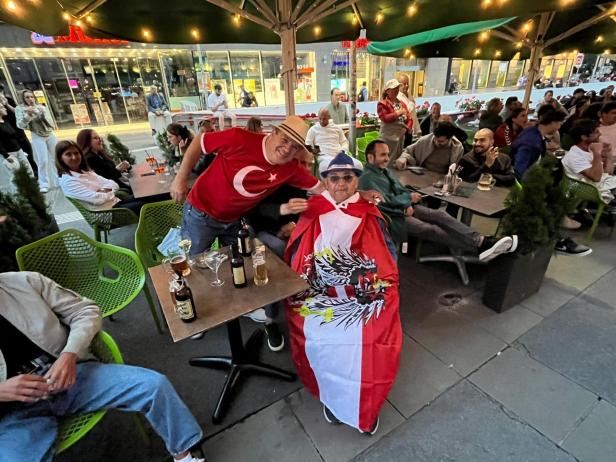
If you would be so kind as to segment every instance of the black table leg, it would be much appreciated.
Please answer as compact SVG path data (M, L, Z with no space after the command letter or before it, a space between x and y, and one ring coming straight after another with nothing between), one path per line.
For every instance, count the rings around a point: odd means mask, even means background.
M231 399L231 392L238 378L244 373L251 373L269 376L292 382L296 379L295 374L287 371L258 361L259 351L263 338L263 331L259 329L255 331L244 345L242 338L239 318L227 322L228 338L232 356L205 356L192 358L188 361L191 366L228 370L227 376L219 397L212 419L213 424L219 424Z

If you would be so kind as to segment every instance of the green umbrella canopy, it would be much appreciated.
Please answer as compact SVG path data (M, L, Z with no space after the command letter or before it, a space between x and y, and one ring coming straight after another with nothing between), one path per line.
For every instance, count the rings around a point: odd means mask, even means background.
M67 12L72 23L81 20L89 36L119 38L139 42L168 43L279 43L276 6L284 0L177 0L173 2L157 0L3 0L0 19L45 35L65 34L67 21L62 15ZM362 25L367 31L367 38L371 40L386 40L442 26L474 21L533 14L545 11L592 5L599 2L587 0L375 0L291 0L291 10L297 12L292 21L298 28L296 38L299 43L342 40L357 38ZM242 15L240 22L235 21L229 7ZM262 20L258 25L254 19Z
M523 42L524 26L532 21L532 27L536 28L539 22L538 15L524 14L517 18L504 18L500 20L474 22L445 27L431 31L406 36L384 42L372 42L367 49L372 54L399 57L453 57L475 59L495 59L510 60L519 52L519 58L529 58L532 40L526 41L524 46L520 46ZM576 50L588 53L616 52L616 26L615 17L608 16L589 27L562 39L556 41L543 49L543 55L552 55L572 52ZM612 8L612 2L597 2L597 5L565 11L556 12L547 31L546 40L556 37L601 13L601 8ZM484 30L488 32L488 38L482 41L481 34ZM498 32L506 34L512 39L503 38ZM531 30L528 37L533 36Z

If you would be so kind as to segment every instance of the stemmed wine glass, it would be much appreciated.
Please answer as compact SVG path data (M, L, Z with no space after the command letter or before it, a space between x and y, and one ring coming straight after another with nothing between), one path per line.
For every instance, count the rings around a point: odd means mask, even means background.
M227 255L216 250L212 250L205 253L203 258L205 262L210 269L215 272L215 280L211 282L211 285L216 287L224 285L224 280L220 279L218 275L218 271L220 266L224 261L228 259Z

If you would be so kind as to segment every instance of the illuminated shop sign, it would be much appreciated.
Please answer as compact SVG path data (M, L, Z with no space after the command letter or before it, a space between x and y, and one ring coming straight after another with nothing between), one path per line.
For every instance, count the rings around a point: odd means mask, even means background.
M103 45L124 46L129 44L128 40L94 38L87 35L85 33L80 27L74 25L70 25L68 35L58 36L47 36L39 34L35 32L31 32L31 40L33 44L38 45L78 44L99 45Z

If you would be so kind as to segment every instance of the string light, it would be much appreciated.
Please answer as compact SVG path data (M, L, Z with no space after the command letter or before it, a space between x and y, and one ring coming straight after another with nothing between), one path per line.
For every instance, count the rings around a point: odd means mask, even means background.
M357 15L353 14L352 19L352 24L355 25L358 23L358 19Z
M83 27L83 22L80 20L76 20L74 24L79 27L81 27L79 28Z
M482 0L481 5L481 7L485 9L490 7L492 3L492 0Z
M85 20L90 24L92 24L94 21L93 17L91 15L87 15L89 16L86 16Z
M417 12L417 7L415 3L412 3L408 6L407 11L407 16L412 16L416 14Z
M479 38L479 42L485 42L489 37L489 31L484 31L480 33Z
M478 56L481 52L481 49L480 48L476 48L474 51L474 56Z
M151 32L147 29L142 29L142 33L143 37L147 40L150 40L151 38Z
M497 58L501 56L502 54L500 50L496 50L494 56Z
M67 12L63 12L62 15L63 19L69 21L71 19L71 15Z
M200 35L198 30L197 28L193 28L191 31L191 36L196 39L199 39Z
M384 17L383 13L379 12L376 16L375 21L376 24L380 24L383 21Z
M523 45L523 42L519 41L521 42L516 42L515 47L517 49L521 49Z
M9 0L6 4L7 9L11 11L16 11L17 9L17 5L13 0Z
M603 42L603 36L601 35L599 35L595 40L596 43L600 43Z
M605 49L603 53L603 54L607 55L611 54L611 50L609 49Z
M414 54L410 54L409 59L415 59L415 55Z
M411 50L408 48L407 47L404 51L404 55L407 56L411 53Z
M233 17L233 21L236 26L239 26L240 24L241 18L239 14L235 14Z
M313 30L315 36L319 36L321 33L321 27L317 25L317 26L314 27Z
M523 25L522 30L527 33L531 31L533 26L533 22L532 21L528 21Z

